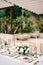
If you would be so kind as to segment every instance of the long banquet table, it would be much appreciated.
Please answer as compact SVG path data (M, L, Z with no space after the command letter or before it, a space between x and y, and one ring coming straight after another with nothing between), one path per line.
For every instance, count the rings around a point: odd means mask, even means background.
M11 45L15 43L17 44L15 45L21 45L21 43L25 45L27 45L31 43L35 44L34 43L36 44L38 53L40 52L40 44L42 44L43 42L43 38L30 38L26 41L20 42L22 41L16 41L18 40L15 41L14 37L16 36L9 34L4 34L0 33L0 39L7 41L9 44L9 40ZM20 36L18 35L14 34L17 36ZM42 45L42 47L43 47L43 46Z

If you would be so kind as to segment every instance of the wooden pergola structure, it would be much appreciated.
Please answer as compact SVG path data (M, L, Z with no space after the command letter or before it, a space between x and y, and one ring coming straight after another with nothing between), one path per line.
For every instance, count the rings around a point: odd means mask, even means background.
M0 9L3 9L10 8L10 21L11 25L10 23L11 29L11 34L12 32L12 7L15 6L11 3L5 0L6 1L2 0L0 2Z

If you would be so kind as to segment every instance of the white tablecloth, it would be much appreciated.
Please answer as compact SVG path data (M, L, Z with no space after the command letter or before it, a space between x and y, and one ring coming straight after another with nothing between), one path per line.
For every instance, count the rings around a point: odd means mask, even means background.
M20 60L13 58L15 57L10 57L10 58L7 56L0 55L0 65L34 65L32 64L38 60L38 58L36 61L29 63L24 62Z
M39 60L40 63L36 64L39 65L43 65L43 56L39 57L38 58L38 59L30 63L27 63L20 60L16 59L13 57L4 56L0 54L0 65L34 65L35 62Z

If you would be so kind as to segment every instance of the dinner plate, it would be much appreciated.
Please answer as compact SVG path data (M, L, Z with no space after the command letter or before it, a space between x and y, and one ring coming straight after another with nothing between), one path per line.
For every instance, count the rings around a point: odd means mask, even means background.
M36 60L37 59L33 57L21 56L16 59L18 59L24 62L28 62L29 63Z

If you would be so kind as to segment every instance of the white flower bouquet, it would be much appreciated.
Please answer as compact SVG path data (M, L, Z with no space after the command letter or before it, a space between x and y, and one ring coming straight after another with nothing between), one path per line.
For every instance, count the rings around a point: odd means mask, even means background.
M24 55L30 55L28 54L34 55L34 54L30 47L28 46L17 46L16 48L19 54Z

